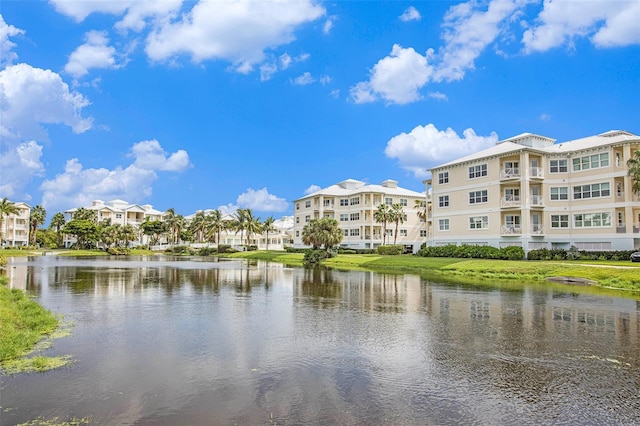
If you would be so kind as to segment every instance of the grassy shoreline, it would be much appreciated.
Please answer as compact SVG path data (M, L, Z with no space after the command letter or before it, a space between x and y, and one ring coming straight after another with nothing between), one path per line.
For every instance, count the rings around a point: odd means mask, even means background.
M427 258L409 255L397 256L341 254L336 257L323 261L322 265L333 268L352 270L367 270L390 273L411 273L421 275L440 276L448 278L459 278L463 280L482 278L495 280L544 281L551 277L572 277L595 281L599 287L631 291L640 293L640 264L621 261L517 261L478 259L434 258ZM295 266L302 265L303 255L298 253L288 253L269 251L255 251L230 254L222 257L276 261Z

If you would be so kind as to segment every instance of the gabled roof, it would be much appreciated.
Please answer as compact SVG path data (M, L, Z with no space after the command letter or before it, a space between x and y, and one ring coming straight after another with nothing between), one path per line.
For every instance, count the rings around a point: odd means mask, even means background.
M370 184L352 179L348 179L338 183L306 195L298 199L298 200L320 195L340 197L341 196L345 197L362 193L378 193L392 195L414 197L423 197L424 193L419 192L403 188L397 186L397 181L389 179L384 181L383 184Z

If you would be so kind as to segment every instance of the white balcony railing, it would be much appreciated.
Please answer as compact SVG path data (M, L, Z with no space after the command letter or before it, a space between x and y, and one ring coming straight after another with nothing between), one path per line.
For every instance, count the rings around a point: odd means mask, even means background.
M501 200L501 207L520 207L521 205L521 200L519 195L517 196L511 196L503 197Z
M521 177L520 172L520 168L506 168L500 172L500 179L512 179Z
M536 195L532 195L529 199L529 205L531 206L535 206L540 207L544 206L544 200L542 196Z
M502 225L501 230L501 234L504 235L519 235L522 233L520 225Z
M531 233L534 235L540 235L544 234L544 229L543 225L539 224L532 224L531 227Z
M640 223L634 223L633 226L633 233L640 233Z
M536 167L533 167L529 168L529 177L531 178L535 178L540 179L544 178L544 171L542 168Z

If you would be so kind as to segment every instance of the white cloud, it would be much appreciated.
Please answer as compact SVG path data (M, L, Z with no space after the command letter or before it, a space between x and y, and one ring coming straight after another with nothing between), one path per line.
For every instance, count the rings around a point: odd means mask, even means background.
M391 138L387 143L385 153L387 157L397 159L402 168L411 172L418 178L428 177L427 169L493 146L499 140L495 131L488 136L477 136L473 129L466 129L461 138L456 132L450 128L442 131L437 129L432 123L425 126L417 126L409 133L402 133Z
M304 72L303 74L299 76L292 80L292 83L296 85L302 85L300 86L311 84L316 81L309 72Z
M193 62L197 63L210 59L223 59L232 62L238 72L247 72L264 59L264 50L288 43L295 39L294 32L297 27L317 19L325 14L325 9L308 0L294 2L283 0L268 2L257 2L249 0L233 1L222 1L199 2L176 22L164 22L157 26L147 38L146 52L152 60L163 61L182 54L190 55Z
M261 81L266 81L270 79L277 72L289 68L292 64L305 61L309 58L310 54L302 54L296 57L292 57L289 53L285 53L276 58L272 57L269 61L265 61L260 67L260 77ZM251 67L249 67L247 71L251 71Z
M178 172L186 170L190 165L189 156L185 150L179 150L168 156L157 140L142 141L133 145L130 156L135 157L134 165L143 169L165 171L174 171Z
M333 27L334 23L337 18L336 16L329 16L325 22L323 26L323 33L326 35L328 35L331 31Z
M283 70L288 68L292 62L293 60L291 56L287 53L283 53L285 54L280 55L279 60L280 66Z
M338 89L334 89L328 94L332 97L336 99L339 98L340 94L340 90Z
M331 83L332 79L330 76L326 75L321 75L319 79L320 84L325 85Z
M109 41L104 32L94 31L90 31L85 35L86 43L80 46L69 56L69 60L64 69L68 73L77 78L84 76L93 68L111 69L120 68L115 59L116 53L116 49L108 44Z
M590 37L592 43L598 47L614 47L640 43L640 32L638 23L640 19L640 4L637 0L629 1L587 1L583 2L569 1L553 1L545 0L542 12L538 15L537 24L524 32L522 40L526 52L545 51L572 42L575 37Z
M282 212L287 210L288 204L286 200L269 193L266 187L256 191L250 188L245 192L239 195L236 201L238 206L264 212Z
M74 133L82 133L92 128L93 118L82 118L82 109L89 105L89 101L78 92L70 91L69 87L59 75L49 70L35 68L27 64L18 64L6 68L0 72L0 97L2 108L2 120L0 124L0 135L5 140L9 139L20 142L28 139L45 140L48 136L40 124L63 124L71 127Z
M9 37L13 37L19 35L24 34L24 30L19 29L11 25L6 24L2 15L0 13L0 66L5 67L3 66L11 65L17 58L17 54L11 50L17 45L9 40Z
M428 95L431 98L442 101L448 101L448 98L446 94L436 91L434 92L429 92Z
M19 144L17 147L12 147L0 153L0 169L3 171L0 174L0 194L10 197L20 193L22 199L26 197L21 193L34 176L41 176L44 171L44 167L41 161L42 153L42 146L34 141Z
M44 207L59 210L88 204L94 199L113 199L118 198L127 200L131 202L140 202L152 195L153 189L152 185L158 178L157 171L182 171L189 165L188 154L182 150L168 156L156 140L139 142L133 145L130 156L135 158L134 162L123 168L119 166L112 170L105 168L94 168L84 169L77 157L66 161L64 172L57 175L52 180L46 180L41 184L40 189L43 193L42 203Z
M404 22L414 21L418 21L422 18L418 10L413 6L409 6L403 13L399 18Z
M551 115L546 113L542 113L540 116L540 120L544 121L548 121L551 120Z
M371 72L369 81L359 83L351 88L350 94L353 101L357 103L371 102L381 98L388 103L405 104L421 99L419 91L426 83L433 71L433 67L428 64L429 52L424 56L418 53L412 48L404 48L395 43L390 55L378 61Z
M319 186L314 184L310 186L304 191L305 196L306 195L308 195L318 191L321 189L323 189Z
M276 64L272 63L265 63L260 66L260 80L262 81L266 81L270 79L278 70L278 68Z
M131 0L89 1L67 0L50 0L56 10L61 13L71 17L78 22L82 22L88 16L92 14L97 13L119 16L123 16L122 20L116 23L115 27L120 30L128 30L141 31L146 25L146 19L151 19L155 21L168 19L174 13L179 10L183 2L182 0Z
M491 0L486 9L478 10L478 6L484 4L473 2L463 3L451 7L445 16L443 26L445 30L443 36L446 45L438 52L439 63L433 77L433 81L449 81L460 80L464 77L466 70L475 68L474 61L489 44L495 41L502 29L502 25L511 18L525 4L527 0Z

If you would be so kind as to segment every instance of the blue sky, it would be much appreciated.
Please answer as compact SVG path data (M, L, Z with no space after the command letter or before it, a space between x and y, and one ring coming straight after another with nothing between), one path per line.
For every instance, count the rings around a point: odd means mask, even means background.
M291 215L294 201L309 191L351 178L375 184L393 178L403 187L423 192L428 169L527 131L564 141L617 129L640 133L640 1L557 1L503 0L459 2L435 1L213 1L3 1L0 10L0 197L46 207L49 218L56 212L102 200L121 199L187 215L201 209L251 208L259 217Z

